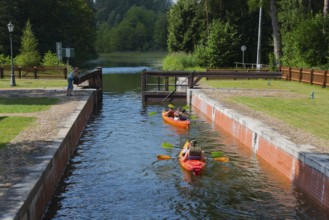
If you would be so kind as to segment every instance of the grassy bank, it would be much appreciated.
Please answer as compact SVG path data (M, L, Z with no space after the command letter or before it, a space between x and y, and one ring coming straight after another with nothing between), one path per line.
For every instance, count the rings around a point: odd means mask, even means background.
M0 117L0 149L4 147L14 138L23 130L27 128L32 125L35 121L37 119L30 117L10 117L4 116L6 117Z
M53 105L59 102L59 99L55 98L0 98L0 114L5 115L0 117L0 149L4 147L14 138L22 131L30 126L33 126L33 124L37 119L33 117L27 117L19 116L21 117L14 116L10 116L6 113L29 113L33 112L44 111L48 109Z
M41 89L50 88L57 88L55 87L66 88L67 86L67 81L63 79L58 79L54 80L46 79L15 79L16 83L16 86L10 86L10 80L8 79L0 79L0 89L4 89L13 88L11 89L20 88L43 88Z
M294 127L301 129L314 135L329 141L328 131L329 129L329 119L328 115L329 103L329 88L323 88L320 86L290 81L278 80L273 80L269 81L265 80L211 80L203 82L214 88L224 88L247 89L260 89L260 94L255 97L243 96L237 96L227 99L229 101L243 104L253 109L275 117L285 122ZM262 96L262 90L274 90L287 91L280 96ZM314 94L314 98L312 98L312 94Z

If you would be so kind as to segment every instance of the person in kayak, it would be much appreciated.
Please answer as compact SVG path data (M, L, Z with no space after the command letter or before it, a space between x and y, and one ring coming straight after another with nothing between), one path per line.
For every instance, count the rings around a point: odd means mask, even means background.
M189 145L185 150L182 155L183 155L183 159L184 161L189 160L198 160L203 161L205 160L204 153L201 148L197 146L197 141L192 139Z
M180 108L177 109L174 114L174 120L186 121L189 115L188 112L187 114L185 109L180 107Z
M167 111L166 115L169 117L175 118L174 117L175 112L173 107L169 107L171 108Z

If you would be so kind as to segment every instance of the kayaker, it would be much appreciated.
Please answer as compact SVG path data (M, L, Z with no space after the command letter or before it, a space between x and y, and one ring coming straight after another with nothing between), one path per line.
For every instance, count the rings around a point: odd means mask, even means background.
M184 161L189 160L198 160L205 161L204 154L201 148L197 146L197 141L192 139L189 145L185 150L182 155Z
M185 121L186 120L187 120L189 115L183 107L179 113L179 120Z
M180 111L181 113L181 108L178 108L174 113L174 120L178 121L179 120L180 120L181 115Z
M166 115L169 117L175 118L174 117L175 112L173 107L172 107L167 111Z

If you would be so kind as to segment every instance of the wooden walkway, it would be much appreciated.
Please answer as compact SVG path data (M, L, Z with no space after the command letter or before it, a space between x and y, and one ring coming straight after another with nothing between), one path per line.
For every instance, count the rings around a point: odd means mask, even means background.
M143 102L148 101L167 101L169 102L175 99L186 99L186 94L187 88L194 88L197 84L202 78L211 79L261 79L281 79L282 77L281 72L247 71L249 72L239 71L227 71L213 70L205 72L201 72L175 71L148 71L144 70L146 71L142 71L141 78L141 86L142 98Z

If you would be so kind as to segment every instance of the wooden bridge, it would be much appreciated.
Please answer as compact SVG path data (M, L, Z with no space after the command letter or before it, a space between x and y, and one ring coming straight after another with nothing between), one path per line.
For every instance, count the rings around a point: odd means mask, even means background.
M186 99L186 92L187 88L194 88L197 84L202 78L211 79L257 79L261 78L266 79L281 79L282 77L281 72L250 71L247 72L243 71L229 71L213 70L204 72L200 72L176 71L145 71L147 70L141 72L141 86L142 98L143 102L148 101L171 101L174 99Z

